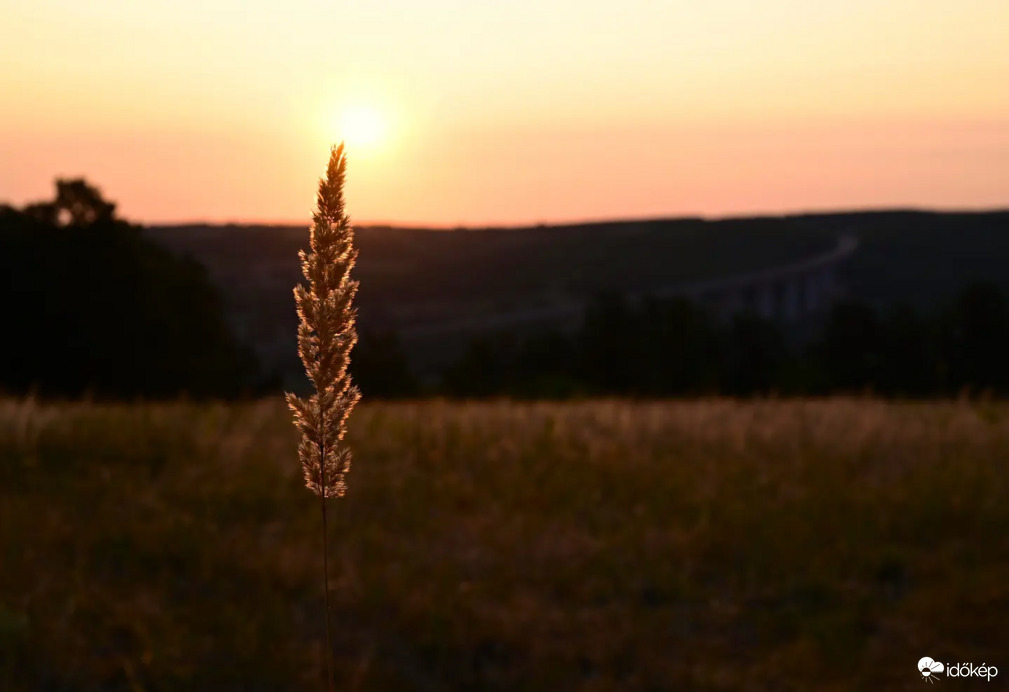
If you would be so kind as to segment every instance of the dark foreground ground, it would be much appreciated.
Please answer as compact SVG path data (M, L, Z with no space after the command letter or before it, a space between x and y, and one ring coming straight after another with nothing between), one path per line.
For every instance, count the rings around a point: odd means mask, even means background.
M1001 674L991 681L942 679L943 688L1009 688L1009 405L986 403L891 404L870 400L733 402L716 400L678 403L589 402L564 404L446 403L369 404L354 413L350 436L356 457L348 498L331 504L331 577L337 681L339 690L920 690L919 658L999 666ZM0 682L1 690L322 690L323 630L319 504L301 485L290 416L279 401L239 405L48 405L9 400L0 404Z

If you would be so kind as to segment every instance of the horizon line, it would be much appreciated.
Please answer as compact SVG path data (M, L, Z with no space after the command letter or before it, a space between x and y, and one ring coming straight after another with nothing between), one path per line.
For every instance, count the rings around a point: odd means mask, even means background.
M986 214L1009 213L1009 206L948 207L902 206L893 206L809 209L778 212L773 211L720 214L684 214L613 217L601 217L554 221L540 220L525 222L463 223L430 223L374 220L358 221L351 219L353 228L385 228L452 231L457 230L489 230L522 229L668 221L699 220L709 222L736 220L774 218L790 218L814 216L835 216L889 213L950 214ZM130 221L146 227L228 226L311 227L311 221L238 219L220 220L204 220L142 222Z

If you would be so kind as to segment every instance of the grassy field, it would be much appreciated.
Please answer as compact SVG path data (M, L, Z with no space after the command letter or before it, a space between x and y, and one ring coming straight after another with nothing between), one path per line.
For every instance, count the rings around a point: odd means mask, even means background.
M984 689L1004 689L1009 678L1009 405L973 402L917 404L858 400L737 402L714 400L670 403L597 402L548 404L434 402L362 405L351 419L350 440L357 454L347 499L331 504L331 578L338 690L402 690L921 690L918 658L1000 666L1002 674ZM46 404L0 401L0 690L322 690L321 564L318 502L301 484L290 417L280 401L245 404Z

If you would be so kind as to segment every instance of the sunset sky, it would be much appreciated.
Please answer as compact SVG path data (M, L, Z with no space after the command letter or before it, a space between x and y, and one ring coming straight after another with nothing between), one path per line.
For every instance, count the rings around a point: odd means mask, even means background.
M349 138L348 208L356 221L444 225L518 224L607 218L734 214L871 207L1009 208L1009 3L1005 0L624 0L620 3L591 0L288 0L282 3L251 0L87 0L0 0L0 200L18 205L49 196L56 176L85 176L135 222L216 221L307 222L331 141Z

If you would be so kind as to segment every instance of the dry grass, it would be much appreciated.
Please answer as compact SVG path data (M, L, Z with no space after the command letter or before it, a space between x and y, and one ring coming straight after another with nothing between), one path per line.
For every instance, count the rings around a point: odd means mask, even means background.
M869 400L735 402L718 400L676 403L589 402L568 404L445 403L368 404L358 407L347 438L361 461L346 500L332 506L341 540L332 579L338 687L344 690L920 690L915 664L922 655L1009 667L1004 646L1009 577L1009 404L890 404ZM0 407L0 690L315 690L322 677L322 624L317 615L318 531L315 503L302 503L302 480L290 452L297 438L282 401L239 405L45 405L7 400Z

